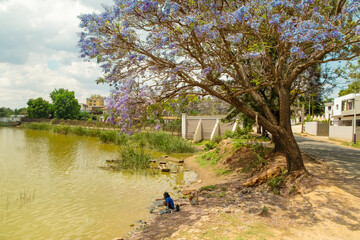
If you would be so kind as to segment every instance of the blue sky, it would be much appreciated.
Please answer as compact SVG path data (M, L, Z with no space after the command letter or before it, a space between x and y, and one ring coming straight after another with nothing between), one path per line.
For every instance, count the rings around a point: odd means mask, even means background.
M79 58L79 51L77 47L79 28L79 21L77 16L83 13L99 12L103 10L102 4L112 4L113 0L63 0L59 1L49 0L0 0L0 107L20 108L25 107L28 99L41 97L50 101L49 93L56 88L65 88L75 92L76 96L81 104L92 94L99 94L106 97L109 93L109 86L96 85L95 80L102 75L100 68L94 62L85 62Z

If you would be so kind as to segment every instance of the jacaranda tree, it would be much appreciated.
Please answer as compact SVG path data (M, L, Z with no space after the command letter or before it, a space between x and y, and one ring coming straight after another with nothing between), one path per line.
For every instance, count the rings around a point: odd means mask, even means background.
M180 94L190 94L212 95L232 105L250 118L254 119L272 134L275 141L285 150L288 172L305 170L300 151L292 133L290 123L290 104L291 94L297 91L298 86L314 80L305 77L311 65L341 60L350 60L359 56L360 29L359 22L359 14L360 0L217 0L115 0L115 4L106 8L102 14L85 14L80 16L82 31L80 38L81 58L94 59L101 63L104 71L104 80L115 87L109 102L109 107L124 120L121 124L129 126L129 117L143 114L141 110L158 99L165 99ZM249 96L258 105L254 108L244 101L243 95ZM277 94L277 104L268 101L269 95ZM272 106L278 107L275 112Z

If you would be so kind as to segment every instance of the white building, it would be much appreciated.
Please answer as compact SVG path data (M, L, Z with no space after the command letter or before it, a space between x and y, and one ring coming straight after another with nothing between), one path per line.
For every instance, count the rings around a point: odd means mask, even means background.
M325 119L328 120L333 121L333 114L334 116L333 112L334 104L333 102L329 102L324 104L325 106Z
M336 98L334 99L333 112L334 123L332 124L335 126L351 126L353 125L354 115L354 104L355 94L353 93L354 94L350 94ZM356 94L356 110L357 120L359 120L360 118L360 94Z
M329 137L335 139L345 141L352 141L354 137L354 117L356 117L356 127L355 131L357 140L360 140L360 93L354 94L355 93L342 96L334 99L333 106L329 103L325 104L325 116L329 119L329 118L326 114L328 114L332 120L332 125L329 130ZM356 103L355 101L356 96Z

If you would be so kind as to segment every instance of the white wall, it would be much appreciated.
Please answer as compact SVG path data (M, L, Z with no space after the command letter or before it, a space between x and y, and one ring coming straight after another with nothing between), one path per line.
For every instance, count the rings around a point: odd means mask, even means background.
M335 139L337 140L349 142L353 140L353 127L351 126L330 126L329 133L329 138Z

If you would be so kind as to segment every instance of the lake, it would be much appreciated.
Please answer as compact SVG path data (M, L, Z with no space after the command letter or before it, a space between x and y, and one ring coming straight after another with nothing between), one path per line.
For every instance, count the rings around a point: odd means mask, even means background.
M0 128L0 240L17 239L110 239L123 236L131 229L130 224L135 223L139 220L146 220L149 216L150 207L153 203L155 198L161 198L164 191L168 191L172 196L177 197L177 188L182 185L186 185L195 180L196 176L195 172L161 173L154 171L147 171L142 173L116 172L103 169L99 166L105 166L105 160L117 158L119 146L103 144L96 138L67 135L60 135L45 131L27 130L15 128Z

